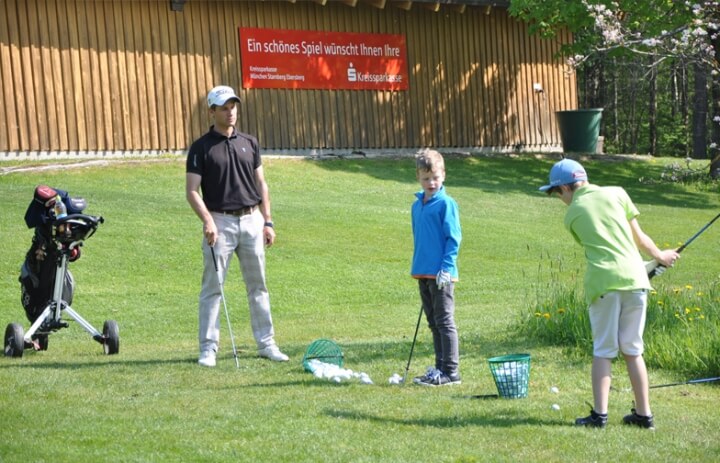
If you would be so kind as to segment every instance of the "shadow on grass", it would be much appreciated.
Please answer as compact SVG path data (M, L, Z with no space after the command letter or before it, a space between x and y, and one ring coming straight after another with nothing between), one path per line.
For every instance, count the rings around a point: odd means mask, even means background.
M361 421L367 421L384 424L390 423L403 425L439 428L462 428L470 426L481 427L492 427L496 428L520 426L560 426L567 427L568 423L559 419L541 419L528 416L519 410L510 409L500 412L496 409L489 411L478 410L478 413L471 417L463 418L454 417L424 418L401 418L377 415L348 410L326 409L325 414L330 417Z
M537 188L546 182L550 168L560 157L555 158L537 159L531 156L464 157L446 156L447 185L449 189L456 187L473 188L490 193L525 193L532 196L542 196ZM712 194L700 194L688 191L686 187L673 183L652 185L640 183L639 178L648 178L659 179L663 169L661 165L639 160L619 161L615 158L596 158L582 162L588 172L591 182L600 185L615 185L624 187L633 199L636 204L646 204L703 209L716 209L717 205L709 204L708 199ZM414 160L405 158L389 160L335 160L319 162L317 165L325 170L366 175L381 180L413 184L417 183L416 178Z
M0 370L14 368L43 369L67 369L71 370L75 369L96 368L100 368L110 366L139 366L152 365L157 366L161 365L184 364L194 364L198 361L195 357L191 358L186 358L168 359L135 360L111 360L97 361L59 362L55 361L46 363L30 362L24 363L19 359L16 361L10 361L10 363L3 363L0 359Z
M520 353L530 353L535 348L544 345L533 339L517 337L512 331L503 334L493 333L494 338L489 338L472 332L460 335L460 351L462 360L470 360L485 359L497 356ZM412 338L405 338L401 341L383 342L359 342L339 343L344 355L345 364L359 363L373 363L377 361L387 361L393 359L404 367L407 363L412 345ZM428 333L420 333L413 352L413 359L434 356L432 342Z

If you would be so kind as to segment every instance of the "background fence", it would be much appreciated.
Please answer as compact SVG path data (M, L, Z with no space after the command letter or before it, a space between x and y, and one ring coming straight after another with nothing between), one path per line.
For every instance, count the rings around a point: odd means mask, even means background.
M509 17L503 8L469 6L462 10L412 8L408 11L390 6L381 9L360 3L353 7L337 3L212 1L193 0L186 3L182 11L172 11L168 1L0 0L0 151L71 151L182 150L210 127L204 95L217 83L233 85L243 98L238 125L240 129L257 135L264 149L352 148L387 149L427 146L539 149L560 144L554 111L576 108L576 80L554 56L561 44L528 36L526 26ZM402 34L406 36L410 87L408 91L253 89L242 90L238 27ZM537 82L544 91L532 90Z

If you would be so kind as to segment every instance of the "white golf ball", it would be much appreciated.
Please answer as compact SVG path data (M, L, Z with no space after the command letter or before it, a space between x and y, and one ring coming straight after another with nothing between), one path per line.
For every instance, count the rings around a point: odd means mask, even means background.
M551 407L552 410L558 411L560 410L560 406L557 404L553 404Z
M555 394L558 394L559 393L559 389L555 386L554 386L550 388L550 391Z

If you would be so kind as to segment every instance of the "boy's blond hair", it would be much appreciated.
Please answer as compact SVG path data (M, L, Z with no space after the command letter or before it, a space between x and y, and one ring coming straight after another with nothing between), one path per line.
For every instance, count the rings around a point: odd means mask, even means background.
M426 148L419 151L415 154L416 162L416 170L419 172L423 171L426 172L444 172L445 168L443 155L435 150Z

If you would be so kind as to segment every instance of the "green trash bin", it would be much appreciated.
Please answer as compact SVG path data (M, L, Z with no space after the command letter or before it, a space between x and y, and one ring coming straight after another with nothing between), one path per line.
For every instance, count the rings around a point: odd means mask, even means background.
M593 109L584 109L557 111L556 115L561 137L564 153L596 153L602 113L602 108L595 108Z

